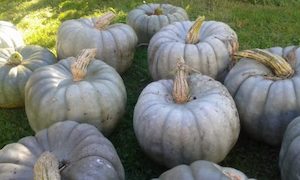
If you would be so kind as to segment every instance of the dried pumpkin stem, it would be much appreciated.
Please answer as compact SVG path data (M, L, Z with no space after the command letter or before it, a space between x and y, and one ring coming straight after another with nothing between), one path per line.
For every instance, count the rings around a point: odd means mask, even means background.
M22 55L18 52L13 52L15 53L12 53L8 60L6 64L9 65L17 66L17 65L21 64L23 59Z
M34 180L59 180L61 179L59 171L59 163L56 157L51 153L47 151L43 153L42 153L36 162L34 166Z
M106 13L100 17L99 16L98 20L96 20L95 24L95 28L100 29L98 30L104 29L109 25L116 16L113 12L110 12Z
M239 58L246 58L253 59L265 65L271 69L275 75L276 76L280 78L287 78L293 75L294 74L294 70L293 69L287 61L283 58L277 55L271 53L265 50L259 49L255 49L251 50L246 50L238 52L234 54L234 57Z
M87 67L92 59L95 57L96 53L96 49L84 49L73 64L71 66L71 71L73 75L73 81L78 81L82 80L85 76L87 72Z
M173 90L172 94L173 98L176 103L181 104L188 102L189 98L189 88L187 80L188 72L187 68L186 67L184 59L182 57L180 58L179 58L177 62L177 66L176 73L173 85Z
M202 25L205 19L205 16L199 16L189 30L186 37L186 43L191 44L195 44L199 42L200 40L200 32L199 34Z
M155 9L153 14L156 15L163 15L164 12L163 11L162 4L160 4L158 8Z

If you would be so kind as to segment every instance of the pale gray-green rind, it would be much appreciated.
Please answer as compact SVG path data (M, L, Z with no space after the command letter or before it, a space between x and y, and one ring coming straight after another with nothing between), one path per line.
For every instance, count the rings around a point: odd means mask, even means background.
M127 98L126 91L123 81L119 74L110 66L99 60L92 60L88 66L86 76L83 80L75 82L71 73L70 68L75 58L67 58L69 59L60 60L57 64L41 68L32 74L26 85L25 96L25 107L30 126L36 132L51 125L56 122L70 119L91 124L95 126L105 135L109 135L117 125L124 112Z
M229 91L234 98L238 109L243 129L246 132L252 137L258 140L268 143L268 144L277 146L281 144L284 131L291 120L300 115L300 77L299 73L300 63L300 48L294 49L294 46L284 48L278 47L267 49L269 51L280 56L285 57L290 53L295 50L295 58L291 64L296 73L290 78L273 80L274 76L271 70L264 65L251 59L244 58L239 61L230 71L224 82ZM271 78L266 77L267 74Z
M28 45L23 47L20 47L15 50L11 48L6 48L0 49L0 107L7 108L11 108L20 107L24 106L24 102L25 86L29 78L34 71L39 68L48 65L56 63L56 57L48 49L37 46ZM15 52L19 52L23 58L22 64L17 65L8 65L7 62L11 55Z
M284 134L283 141L282 141L280 153L279 158L279 164L281 175L281 179L284 180L299 180L300 178L300 117L297 117L288 125Z
M164 13L161 15L149 15L154 13L155 9L160 8L160 4L144 4L129 12L127 18L127 24L129 24L135 31L138 37L138 42L141 43L149 43L149 42L153 35L157 32L163 27L177 21L181 21L188 20L188 16L186 12L183 8L174 6L169 4L161 4L161 7L162 8Z
M148 65L150 74L154 80L173 78L173 72L175 69L177 60L179 57L183 57L187 65L204 74L218 80L223 81L228 71L228 67L231 62L231 58L230 56L233 49L231 42L237 42L237 34L226 24L221 22L211 21L204 21L200 30L200 41L195 44L187 44L186 39L187 33L194 22L188 21L184 21L180 22L176 22L163 28L157 33L154 35L149 44L148 51Z
M188 166L189 165L180 165L173 168L165 172L157 178L151 179L154 180L234 180L229 177L225 174L231 173L229 174L233 175L236 179L241 180L248 180L248 177L242 172L238 170L232 168L226 167L222 167L214 163L208 161L200 160L194 162Z
M57 158L61 165L64 164L66 165L64 169L60 171L62 180L121 180L125 179L124 170L120 160L114 147L95 127L87 124L79 124L73 121L66 121L57 123L50 127L39 132L34 136L30 136L22 138L16 143L9 144L3 147L0 151L0 174L1 180L33 180L33 168L34 164L42 153L49 150Z
M95 48L97 49L96 59L101 59L109 65L115 68L119 73L123 73L129 68L132 63L137 42L137 37L135 32L129 25L120 23L110 25L104 29L99 30L94 27L95 22L96 18L84 18L78 19L68 20L62 23L58 30L57 37L57 53L59 59L64 59L68 57L75 57L79 54L82 49Z
M183 163L188 164L201 159L215 162L219 162L223 160L236 142L239 136L240 128L238 113L233 100L226 88L220 83L207 76L195 74L190 77L189 81L191 100L184 104L176 104L172 98L172 92L173 80L162 80L151 83L142 91L134 110L134 128L135 134L142 149L155 161L168 167L173 167Z
M23 39L22 35L12 23L5 21L0 21L0 48L12 48L14 49L18 47L23 46L25 45Z

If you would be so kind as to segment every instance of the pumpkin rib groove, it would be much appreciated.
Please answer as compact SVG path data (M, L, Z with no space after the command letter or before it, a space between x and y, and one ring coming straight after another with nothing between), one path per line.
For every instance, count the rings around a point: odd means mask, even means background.
M190 113L191 113L195 123L197 127L196 130L197 128L198 136L196 136L201 138L202 136L200 131L201 127L199 124L199 122L197 120L197 116L195 112L194 113L193 109L188 106L185 106L186 110L187 108ZM200 149L197 154L197 157L201 157L200 156L199 152L203 152L202 146L200 146Z
M289 161L288 167L289 167L291 168L287 168L287 171L284 173L287 175L294 174L292 173L291 172L292 168L291 167L296 166L292 164L294 164L298 162L299 161L295 161L299 159L297 158L300 157L300 153L299 153L295 155L291 161ZM289 145L290 147L292 143L296 141L295 140L294 138L293 142L289 143ZM297 139L298 138L299 140L300 137L299 136L295 138Z
M218 73L218 63L217 62L218 60L216 58L217 58L215 50L212 44L208 41L204 42L207 44L208 44L213 53L211 55L215 56L214 57L214 58L207 58L207 68L210 75L214 69L215 71L215 69L217 70L216 73ZM217 67L217 68L213 69L212 69L213 67L211 65L212 62L210 62L210 59L215 59L216 64L215 62L215 64Z
M167 156L169 155L164 153L166 153L165 150L165 138L166 130L167 122L169 121L169 117L170 117L172 113L175 109L169 109L169 110L163 123L162 128L162 129L166 129L165 130L161 132L161 136L160 136L162 139L161 144L160 148L161 147L162 157L164 157L162 160L162 162L167 163L165 157L169 157Z
M292 163L286 160L289 154L289 151L292 145L295 141L298 142L295 140L299 139L299 135L298 133L294 136L296 137L291 138L291 140L290 141L285 143L286 149L285 153L281 156L284 157L284 161L281 162L282 166L284 166L284 164L287 164L288 166L289 167L293 164ZM290 174L289 170L292 168L287 168L288 170L288 173L286 173L287 175ZM294 162L294 160L298 159L294 157L293 157L292 161ZM290 131L293 132L293 128L290 128ZM300 154L297 154L298 158ZM296 126L295 129L297 129Z
M159 58L163 52L164 47L168 45L169 44L165 43L160 46L159 47L156 52L154 58L153 62L150 64L149 68L150 66L151 68L151 64L152 64L152 68L153 67L151 71L149 72L154 71L156 72L154 74L156 75L158 72L158 64ZM153 66L154 63L156 66ZM155 78L156 80L156 77Z
M9 77L9 73L7 72L10 72L11 69L10 68L6 68L4 69L8 71L5 71L1 70L0 72L4 71L2 72L4 73L0 76L4 78L2 79L1 77L1 80L0 78L1 82L7 82ZM7 94L5 86L1 86L1 90L2 92L1 94L4 99L4 102L10 101L9 100L8 98L10 97L9 94Z
M111 36L113 40L114 41L110 43L113 43L113 47L117 48L113 50L113 52L117 52L117 54L121 48L119 47L118 46L119 43L116 38L113 32L111 31L113 30L107 30L107 31ZM112 66L116 68L114 69L118 69L119 71L120 67L120 63L115 62L117 63ZM118 53L117 55L116 57L122 59L122 55L121 58ZM109 64L111 63L110 61Z

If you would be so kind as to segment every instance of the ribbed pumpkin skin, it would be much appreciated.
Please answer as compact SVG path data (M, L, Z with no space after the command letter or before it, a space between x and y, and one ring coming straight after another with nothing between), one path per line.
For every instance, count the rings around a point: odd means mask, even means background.
M27 81L35 69L45 66L56 63L56 57L48 49L37 46L23 46L25 47L20 47L15 50L11 48L6 48L0 49L0 107L5 108L13 108L20 107L24 106L24 98L25 86ZM14 52L19 52L24 58L21 64L15 66L13 65L8 65L7 62L10 57Z
M114 147L109 140L104 137L95 127L87 124L79 124L73 121L66 121L57 123L50 127L39 132L34 136L30 136L22 138L16 143L8 144L0 150L0 174L1 180L15 179L18 180L29 180L33 179L33 168L34 164L43 152L48 151L55 155L59 162L66 165L64 169L60 171L60 173L62 180L103 180L110 179L121 180L125 179L124 170L120 160Z
M5 21L0 21L0 48L16 48L22 46L24 46L24 43L22 35L12 23Z
M156 9L160 7L160 4L144 4L129 12L127 18L127 24L129 24L134 29L137 34L139 43L149 43L149 42L153 35L157 32L163 27L177 21L181 21L188 20L188 16L186 12L183 8L174 6L169 4L161 4L161 7L164 13L161 15L155 15L153 14L155 10Z
M91 61L87 69L87 76L82 80L77 82L73 81L73 76L70 69L71 64L73 63L75 58L66 58L68 59L61 60L56 64L41 68L32 74L26 85L25 94L25 107L30 126L36 132L51 125L56 122L70 119L91 124L95 126L105 135L109 135L115 127L122 116L124 112L127 98L126 91L123 81L119 74L111 67L102 61L98 60Z
M200 160L194 162L188 166L189 165L180 165L173 168L165 172L157 178L151 179L154 180L248 180L247 176L245 174L238 170L232 168L226 167L222 167L214 163L208 161ZM229 177L230 174L233 177Z
M300 69L300 47L295 50L296 55L292 67L295 71L294 77L280 80L275 80L265 77L266 74L272 75L271 70L264 65L253 60L245 58L241 59L230 71L224 82L229 91L234 98L238 109L243 129L252 137L256 139L267 143L271 145L280 145L282 140L283 134L287 126L292 119L300 115L300 77L299 73ZM267 50L280 56L285 57L292 52L294 47L290 46L285 48L275 47Z
M110 25L104 29L100 30L94 27L96 20L95 18L84 18L78 19L68 20L62 23L62 24L59 28L57 36L57 51L59 59L63 59L68 57L77 56L82 49L97 48L96 59L100 59L116 69L120 73L122 73L128 69L132 63L137 42L137 37L133 29L128 25L119 23Z
M207 76L197 75L191 75L188 81L190 89L191 100L184 104L177 104L173 101L172 92L173 80L162 80L151 83L142 91L134 110L134 128L135 134L142 149L154 160L168 167L173 167L183 163L187 164L200 159L216 162L222 161L236 142L239 134L240 128L238 114L233 100L226 88L220 83Z
M187 65L197 70L203 74L214 78L215 79L223 81L228 71L228 67L231 61L231 57L230 56L234 48L230 42L237 42L237 35L229 26L221 22L211 21L204 21L200 31L200 41L195 44L189 44L185 43L187 34L193 22L189 21L185 21L181 22L176 22L163 28L157 33L154 35L149 44L148 51L148 60L149 72L154 80L172 78L172 71L174 71L178 57L183 57Z
M286 129L281 146L281 148L279 158L279 165L281 173L281 176L282 180L299 180L300 174L300 117L297 117L290 123Z

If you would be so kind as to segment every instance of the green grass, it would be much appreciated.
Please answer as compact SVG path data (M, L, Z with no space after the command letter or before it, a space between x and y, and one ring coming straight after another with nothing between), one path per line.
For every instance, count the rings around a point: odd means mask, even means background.
M300 45L300 25L299 21L300 17L300 3L296 0L191 0L165 0L163 2L181 6L187 10L191 19L195 19L199 15L205 15L208 20L213 20L222 21L230 25L237 33L239 37L240 49L255 48L264 48L276 46ZM86 1L82 0L29 0L25 1L21 0L0 0L0 19L11 21L22 31L27 44L37 44L48 48L55 52L56 33L59 26L64 20L86 16L94 16L99 15L108 10L116 12L118 16L116 22L125 22L126 16L129 11L142 3L142 1L116 0L90 0ZM147 49L144 47L139 47L136 51L134 62L131 68L122 76L126 85L128 96L127 106L125 115L115 132L109 138L116 148L124 166L127 179L134 180L148 179L159 176L166 169L156 164L146 157L139 147L132 128L133 110L138 97L143 88L151 81L147 67ZM278 159L279 147L271 147L255 141L242 134L238 142L228 156L221 164L239 169L244 172L250 177L261 179L279 179ZM33 131L29 127L24 109L18 109L10 110L0 109L0 148L9 143L14 142L24 136L33 135Z

